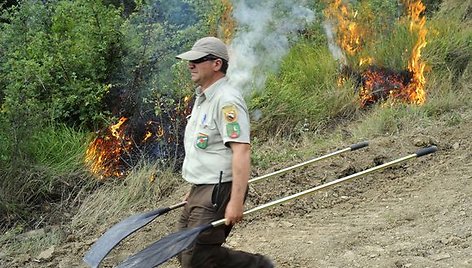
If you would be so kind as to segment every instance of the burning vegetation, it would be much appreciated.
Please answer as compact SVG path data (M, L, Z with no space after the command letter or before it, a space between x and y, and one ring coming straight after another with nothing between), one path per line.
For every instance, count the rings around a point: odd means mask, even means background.
M350 66L342 66L340 84L348 78L353 78L357 82L359 98L362 107L370 105L386 99L420 105L424 103L426 99L424 69L425 71L425 64L421 59L421 55L422 49L427 45L426 38L427 31L425 27L426 19L424 15L425 7L420 0L404 0L409 21L409 30L411 34L417 36L417 40L411 51L408 63L408 69L399 71L393 70L383 67L374 65L375 59L369 56L361 57L356 65ZM369 35L366 29L356 22L357 12L349 11L348 6L344 4L342 0L335 0L325 11L325 15L329 18L336 21L337 45L349 56L354 56L360 54Z
M119 177L126 176L131 169L142 159L155 160L160 160L169 165L176 166L180 164L184 151L181 145L186 122L186 118L190 113L192 104L189 97L186 97L179 102L172 102L164 101L159 102L160 112L158 113L139 114L138 116L126 117L121 117L118 122L100 131L97 136L89 145L86 154L86 161L92 173L96 175L100 178Z

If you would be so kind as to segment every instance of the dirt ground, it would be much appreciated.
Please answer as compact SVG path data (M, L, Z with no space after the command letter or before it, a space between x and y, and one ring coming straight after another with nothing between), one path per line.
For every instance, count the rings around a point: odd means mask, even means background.
M411 154L423 146L436 145L439 150L434 154L411 160L394 166L318 192L314 194L249 216L234 229L227 242L227 246L251 252L263 253L273 259L277 267L442 267L472 267L472 150L472 115L468 112L462 115L462 123L455 126L448 126L446 121L399 135L378 137L371 140L369 147L332 158L270 180L254 183L251 187L247 205L248 208L313 187L320 184ZM63 245L56 247L42 258L35 256L0 256L0 262L9 267L86 267L81 259L90 246L109 225L84 237L72 237ZM126 240L111 252L102 267L112 267L145 246L174 231L178 211L174 211L157 218L154 222ZM167 200L179 200L187 188L181 187ZM178 267L174 259L162 267ZM156 206L166 206L172 204L167 201ZM274 169L297 163L287 163ZM254 176L262 175L254 171Z

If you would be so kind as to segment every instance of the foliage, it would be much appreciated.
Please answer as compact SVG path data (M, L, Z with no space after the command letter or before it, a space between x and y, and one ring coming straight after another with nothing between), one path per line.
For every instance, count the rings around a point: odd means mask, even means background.
M460 81L470 63L472 55L472 28L470 27L472 23L471 19L466 19L467 13L467 3L458 3L458 5L451 6L445 5L443 9L437 12L428 25L430 30L428 36L429 41L425 51L425 56L434 69L434 74L447 80L450 84L455 85Z
M83 173L81 163L86 139L84 133L62 125L64 123L70 126L91 126L100 120L106 113L102 105L102 99L108 88L108 76L115 66L113 56L120 43L119 25L121 20L119 10L104 6L101 2L85 0L73 1L68 0L47 2L43 1L25 0L3 12L2 16L9 21L0 25L0 85L1 107L0 120L2 127L0 134L2 145L0 152L0 165L2 169L0 205L3 225L19 219L24 222L29 223L40 215L41 209L46 202L65 202L78 192L77 185L83 184L87 178Z
M107 76L113 66L113 53L120 41L120 36L117 28L120 24L119 12L94 1L83 0L75 1L60 1L48 4L32 0L25 0L18 6L7 11L6 16L11 20L11 24L3 24L1 29L3 53L0 64L2 69L1 76L4 89L4 97L2 111L12 122L32 122L39 123L46 120L68 123L72 125L90 125L103 115L101 100L108 89Z
M398 21L392 28L390 33L379 37L378 41L367 48L360 56L369 55L374 59L374 64L395 70L406 70L408 66L408 62L411 56L411 49L414 45L416 41L415 37L410 32L405 21Z
M364 119L358 126L354 132L354 136L363 137L382 135L390 135L400 132L409 131L414 128L420 128L428 125L433 118L441 117L446 120L446 125L453 126L461 123L462 119L457 112L469 106L472 101L470 86L470 79L471 75L470 64L472 45L470 41L472 37L471 27L464 27L471 24L470 20L465 20L467 7L466 3L454 0L444 2L442 8L431 15L427 22L428 35L427 39L428 43L424 50L423 57L427 64L426 82L427 101L422 107L411 106L388 103L373 108L369 113L364 115ZM385 50L385 54L394 54L398 51L393 46ZM407 34L402 38L395 38L399 44L406 39ZM388 58L384 56L379 58Z
M284 60L280 73L269 79L265 90L252 98L251 108L257 112L258 117L262 115L262 119L254 125L264 133L298 135L301 126L309 125L312 131L338 122L340 116L360 117L354 95L358 86L355 81L344 83L340 89L336 82L340 75L326 48L326 40L318 37L325 35L315 28L309 28L305 40L294 47ZM470 100L470 96L464 93L467 75L472 48L470 27L464 27L460 25L470 25L466 15L468 3L452 0L443 2L441 10L429 13L426 26L428 31L427 44L420 58L427 63L426 74L427 78L426 89L429 99L425 106L420 109L422 116L436 115L462 107ZM349 66L355 71L364 68L357 65L361 58L371 57L375 65L399 71L406 70L411 55L411 51L418 38L409 31L409 21L404 15L404 6L395 1L371 1L354 1L349 8L356 12L356 23L368 28L368 34L363 37L363 48L360 53L348 57ZM390 119L389 115L379 111L375 125L380 128L371 133L385 133L398 128ZM391 112L392 116L403 111L394 109ZM437 5L439 1L428 1L429 5ZM465 95L458 99L454 99L454 95ZM383 126L379 121L386 122Z
M392 28L395 24L398 18L402 14L401 6L398 5L398 1L394 0L371 0L369 1L361 1L354 3L352 7L355 11L357 15L356 19L363 27L367 28L367 33L370 34L369 39L374 40L378 37L383 35L388 32L390 32Z
M137 116L148 113L163 114L162 110L176 106L172 103L163 107L161 101L180 103L183 98L191 94L190 85L182 82L182 65L176 65L175 55L183 49L188 49L195 40L205 34L208 22L202 18L210 8L201 1L162 0L142 1L114 1L68 0L48 1L24 0L17 5L3 11L2 15L9 23L0 24L0 102L1 106L0 129L0 166L2 170L0 209L7 223L20 219L28 223L38 215L32 211L48 202L59 202L77 193L74 188L88 179L84 172L83 159L86 135L81 129L88 130L100 128L109 120L110 113L116 116L126 113ZM181 123L174 131L181 133ZM198 1L201 7L195 7Z
M114 80L113 91L128 97L123 103L120 111L114 111L115 115L125 112L133 114L143 110L143 106L149 99L151 95L156 93L165 94L178 99L180 95L174 96L174 88L169 88L168 84L172 82L171 66L176 62L175 57L181 50L189 47L196 39L204 34L205 27L200 23L200 16L192 5L179 1L168 1L154 0L148 5L143 7L140 11L133 14L123 23L121 31L126 38L123 44L123 54L121 69L114 74ZM184 18L174 14L188 14Z
M103 0L103 1L106 5L110 4L116 6L114 7L119 8L122 10L122 16L127 17L131 14L137 9L139 9L142 4L142 1L138 0L139 1L131 0Z

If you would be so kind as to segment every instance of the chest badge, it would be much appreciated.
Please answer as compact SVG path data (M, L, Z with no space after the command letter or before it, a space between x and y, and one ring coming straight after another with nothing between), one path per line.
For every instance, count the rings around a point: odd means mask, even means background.
M203 133L199 133L196 140L196 146L201 149L204 149L208 147L208 135L207 135Z

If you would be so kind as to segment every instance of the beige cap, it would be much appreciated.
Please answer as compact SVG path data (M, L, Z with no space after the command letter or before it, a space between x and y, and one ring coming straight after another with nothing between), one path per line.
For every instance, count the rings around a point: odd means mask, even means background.
M176 56L176 58L187 60L196 60L210 54L214 55L227 61L229 61L229 57L227 48L225 44L219 39L215 37L205 37L198 40L193 46L191 50L183 53Z

